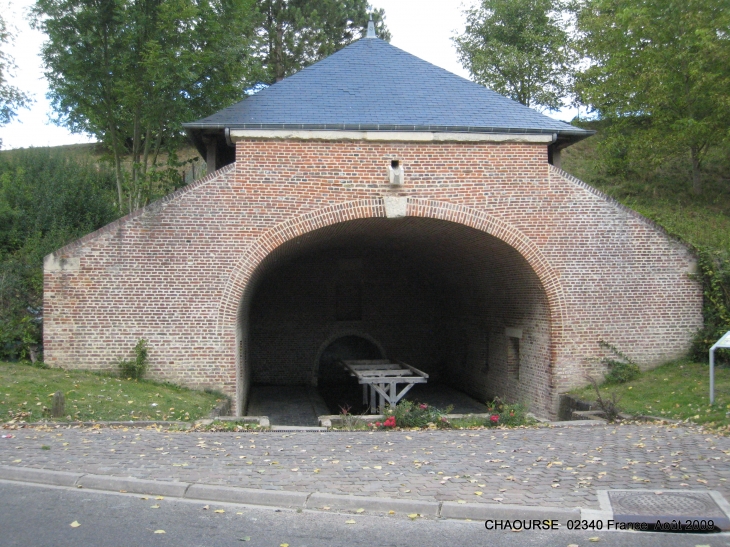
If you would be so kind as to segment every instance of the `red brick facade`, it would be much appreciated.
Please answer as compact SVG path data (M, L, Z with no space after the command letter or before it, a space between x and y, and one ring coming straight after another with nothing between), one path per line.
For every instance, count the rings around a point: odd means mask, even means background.
M600 339L610 343L649 367L684 353L701 321L701 287L688 276L696 265L690 251L645 219L549 164L545 144L507 143L431 143L246 139L238 142L235 163L50 255L46 260L44 307L44 351L48 364L73 368L107 369L130 354L138 338L149 340L152 377L224 390L244 409L249 383L317 383L318 357L329 342L351 333L371 339L389 356L409 362L483 399L496 396L527 402L537 414L555 415L558 393L585 382L585 373L602 374ZM338 319L338 290L354 283L361 292L361 317ZM405 198L405 218L386 218L385 196ZM399 187L389 185L387 167L397 158L404 167L405 183Z

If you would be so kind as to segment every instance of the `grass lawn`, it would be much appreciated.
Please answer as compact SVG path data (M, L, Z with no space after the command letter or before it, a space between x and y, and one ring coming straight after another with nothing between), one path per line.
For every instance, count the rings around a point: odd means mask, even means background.
M730 366L715 366L715 405L709 406L709 368L707 364L680 361L666 364L653 370L642 373L638 378L625 384L601 386L602 396L615 391L620 397L619 406L621 411L631 414L650 415L680 420L688 419L692 422L719 428L730 428ZM587 401L596 401L596 396L592 386L570 392L574 396Z
M16 418L28 422L50 419L49 410L52 405L52 394L59 390L64 393L66 417L58 420L106 421L129 420L167 420L190 421L206 417L220 399L220 395L197 391L168 384L144 380L140 381L129 380L83 371L67 371L59 368L45 369L36 368L28 365L0 362L0 423Z

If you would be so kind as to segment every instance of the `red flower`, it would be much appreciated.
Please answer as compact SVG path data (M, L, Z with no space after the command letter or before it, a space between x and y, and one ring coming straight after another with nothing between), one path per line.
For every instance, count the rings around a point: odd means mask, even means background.
M490 417L490 421L493 423L498 423L499 419L499 416L497 415L493 415Z
M427 409L428 407L428 405L426 404L419 404L419 408L423 410Z
M381 422L375 422L375 425L379 427L381 426Z
M395 427L396 423L395 418L394 416L389 416L383 424L383 426L388 427Z

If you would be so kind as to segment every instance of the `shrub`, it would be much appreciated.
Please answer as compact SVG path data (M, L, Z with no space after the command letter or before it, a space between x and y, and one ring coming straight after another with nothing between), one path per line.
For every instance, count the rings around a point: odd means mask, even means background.
M490 415L489 419L485 420L483 425L492 427L500 425L514 427L514 426L525 425L528 421L526 414L526 408L521 403L509 404L503 402L497 397L492 401L487 403L487 410Z
M619 407L620 396L615 391L611 393L609 399L604 399L601 394L597 381L592 376L586 376L591 383L596 393L597 401L599 407L604 414L605 419L610 423L614 423L619 416L621 411Z
M133 360L120 360L118 366L122 377L134 379L138 380L143 378L148 366L148 348L147 341L141 338L137 343L134 349L135 357Z
M612 352L618 359L612 358L605 358L602 362L610 368L604 379L606 384L620 384L628 382L638 377L641 373L639 366L627 356L621 352L614 346L603 341L599 341L599 346Z
M406 400L399 402L395 407L390 407L386 413L386 418L393 416L398 427L425 427L432 423L437 427L444 427L449 423L445 421L445 415L452 411L453 406L449 406L445 409L439 409L423 403L416 403Z

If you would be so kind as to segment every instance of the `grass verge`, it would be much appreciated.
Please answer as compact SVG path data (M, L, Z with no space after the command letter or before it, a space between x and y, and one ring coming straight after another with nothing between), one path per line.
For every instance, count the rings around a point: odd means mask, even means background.
M713 428L730 430L730 366L715 366L715 405L709 405L709 368L707 364L684 361L675 361L643 373L636 379L625 384L601 386L602 392L616 392L620 398L618 405L621 411L633 415L649 415L678 420L686 420ZM584 401L596 401L596 394L592 387L588 386L571 392L570 394Z
M23 364L0 362L0 423L12 420L30 422L51 419L49 410L52 405L52 396L57 391L64 392L66 416L56 421L80 420L85 421L150 420L191 421L208 416L210 412L221 399L221 395L188 389L170 384L144 380L128 380L92 372L63 370L59 368L43 369Z

